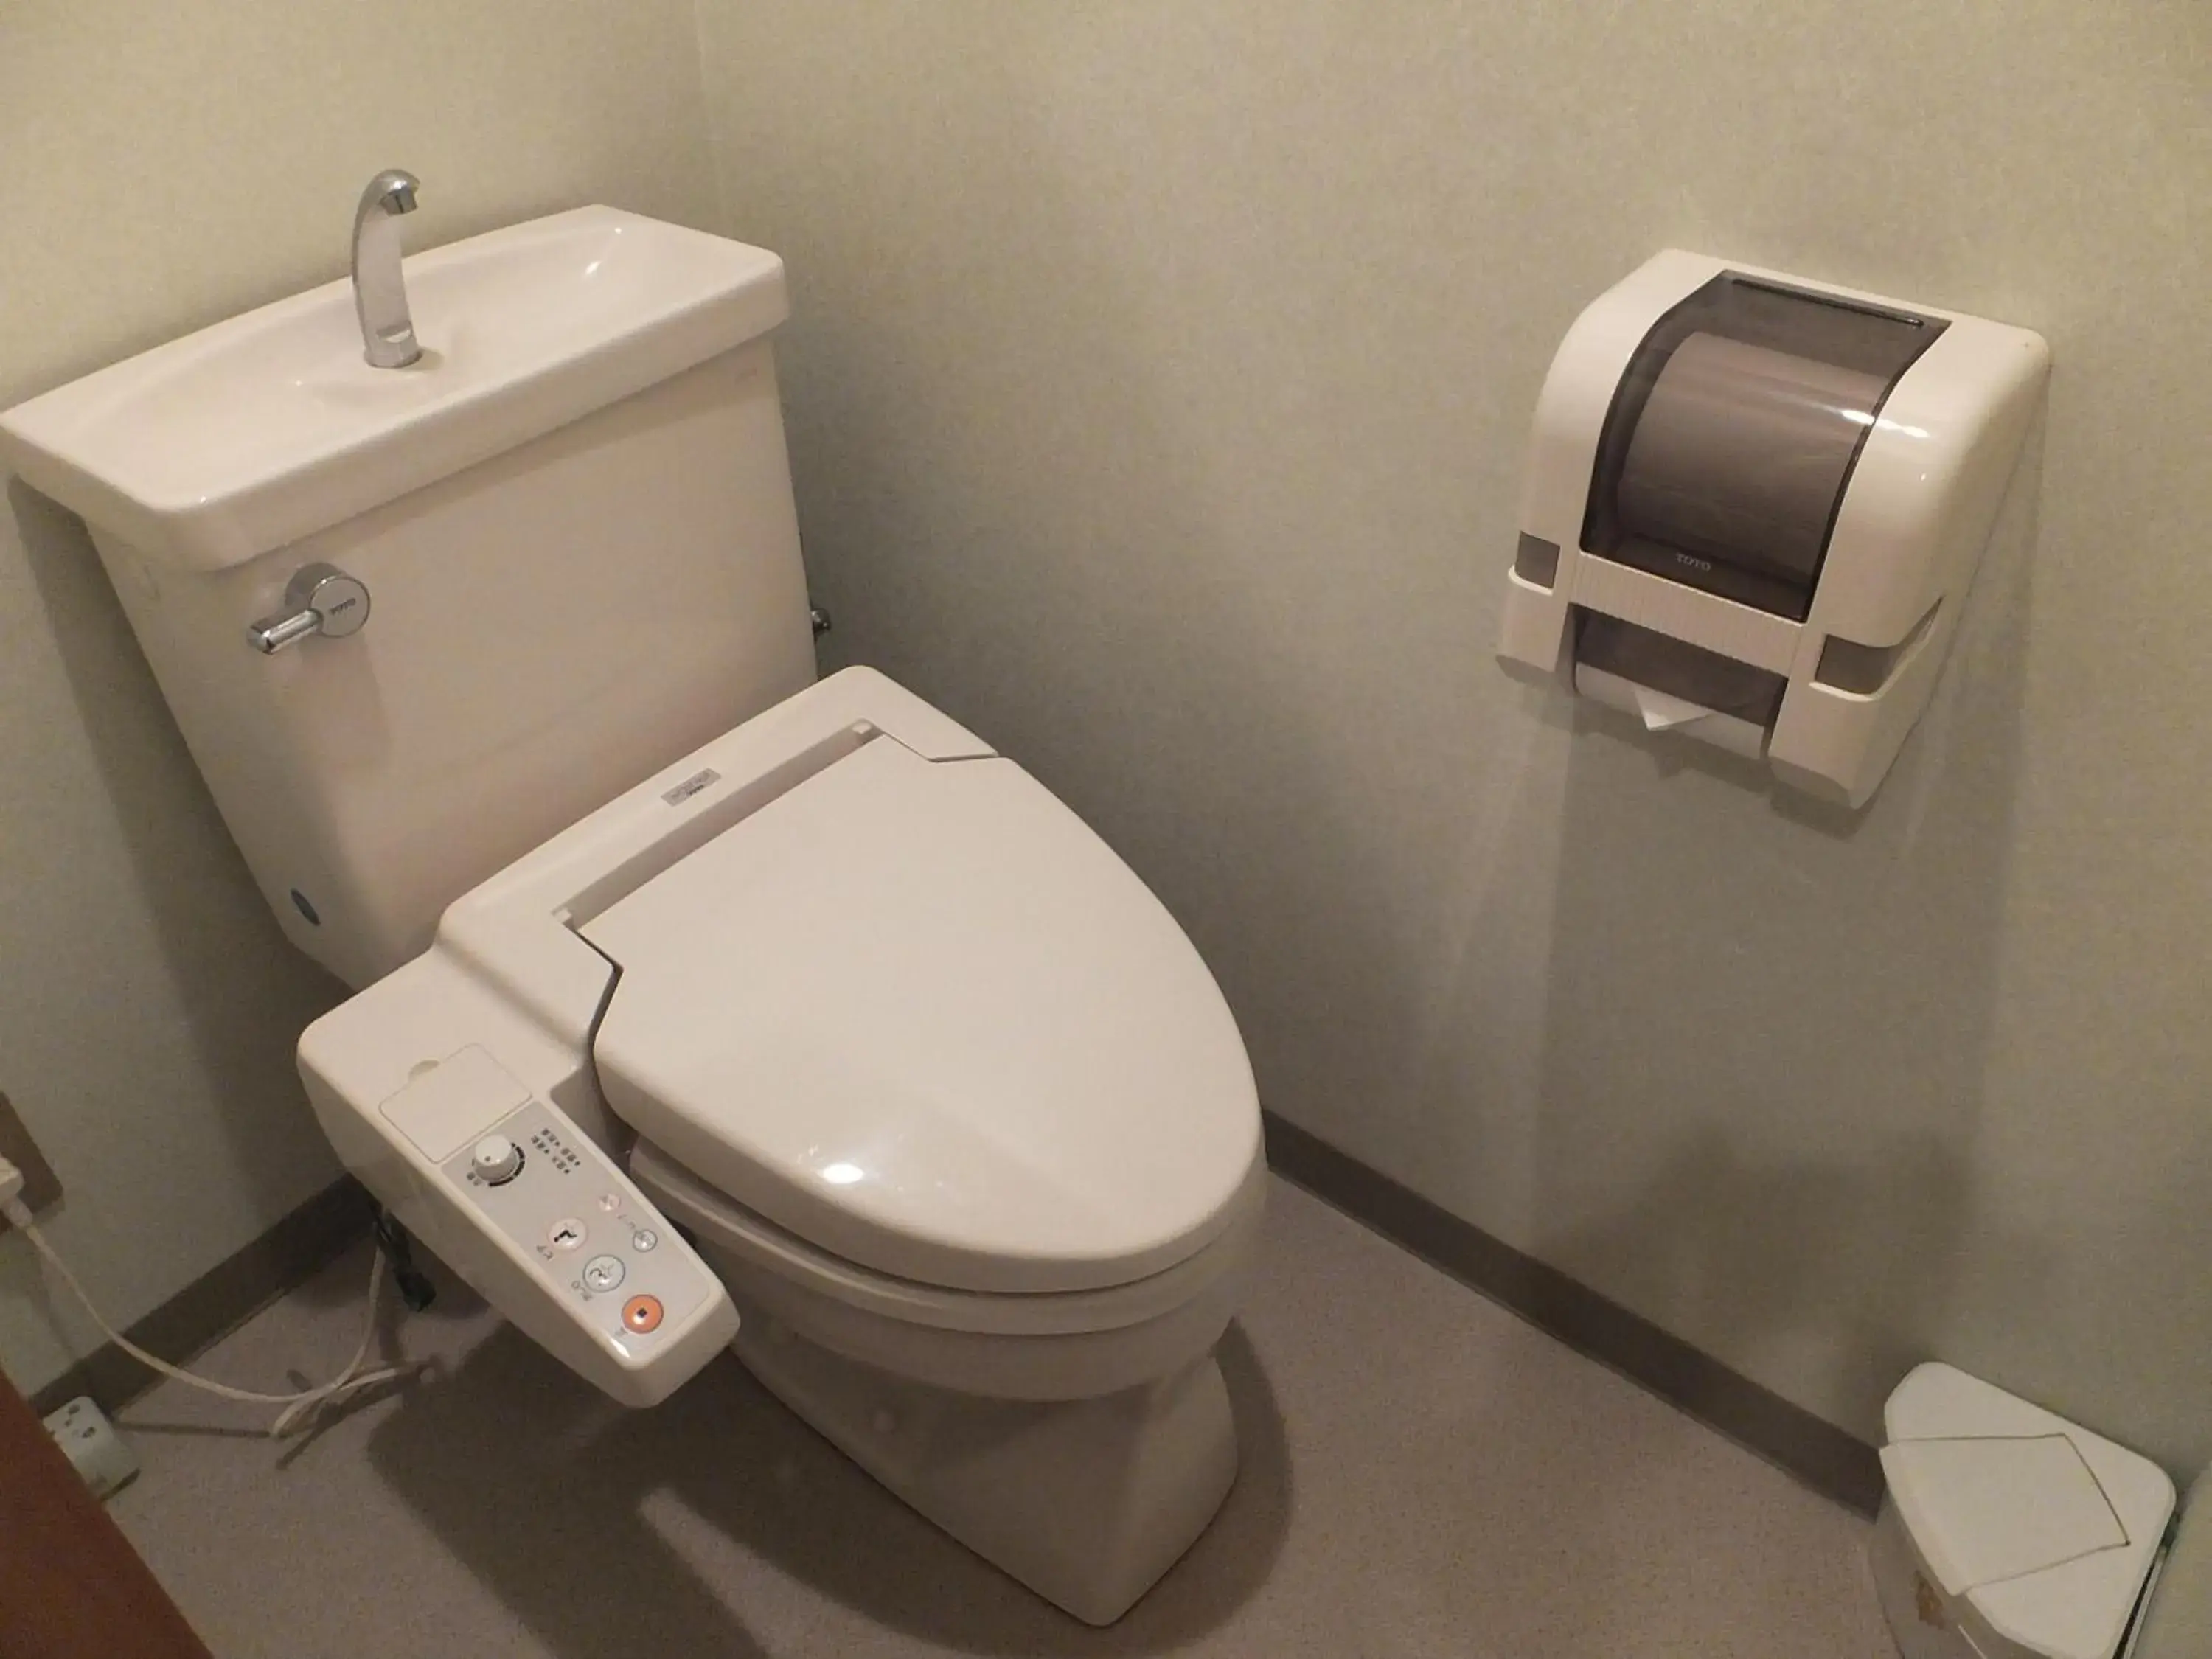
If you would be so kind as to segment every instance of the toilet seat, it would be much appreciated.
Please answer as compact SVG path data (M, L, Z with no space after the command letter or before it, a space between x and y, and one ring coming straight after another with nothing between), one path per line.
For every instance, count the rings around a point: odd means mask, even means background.
M1234 1021L1196 951L1146 887L1076 816L1012 763L994 756L934 761L880 732L577 927L620 971L592 1045L599 1083L612 1109L672 1162L785 1234L844 1262L915 1287L1047 1298L1139 1284L1193 1258L1231 1226L1261 1155L1256 1092Z
M1227 1227L1194 1256L1146 1280L1099 1291L1014 1295L951 1291L892 1279L828 1255L736 1205L647 1142L631 1154L630 1174L670 1218L682 1226L726 1285L756 1345L792 1337L883 1374L981 1399L1039 1402L1096 1400L1180 1374L1210 1353L1238 1304L1263 1218L1267 1170L1256 1163Z
M706 1241L818 1296L899 1323L968 1334L1018 1337L1077 1335L1127 1328L1172 1312L1199 1297L1212 1281L1244 1266L1263 1213L1267 1173L1264 1160L1255 1159L1237 1195L1228 1224L1197 1252L1160 1273L1131 1283L1089 1291L1016 1294L960 1291L892 1278L839 1257L748 1211L648 1141L639 1140L629 1157L629 1173L669 1216Z

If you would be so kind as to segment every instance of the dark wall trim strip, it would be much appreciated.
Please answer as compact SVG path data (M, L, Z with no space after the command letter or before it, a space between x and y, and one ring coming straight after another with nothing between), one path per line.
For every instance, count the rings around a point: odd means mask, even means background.
M1271 1111L1264 1119L1271 1167L1358 1221L1516 1313L1577 1351L1605 1364L1838 1502L1869 1516L1877 1509L1884 1489L1877 1452L1865 1443L1740 1374L1645 1319L1518 1250Z
M267 1231L131 1326L124 1333L136 1344L157 1355L180 1364L208 1347L322 1267L370 1229L372 1201L357 1182L345 1177L306 1201ZM160 1381L159 1376L109 1343L93 1352L33 1396L33 1404L42 1417L78 1395L88 1395L112 1413Z

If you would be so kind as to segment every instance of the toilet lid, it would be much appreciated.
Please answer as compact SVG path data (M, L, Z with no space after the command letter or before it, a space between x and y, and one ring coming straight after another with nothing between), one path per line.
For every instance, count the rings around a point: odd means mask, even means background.
M1098 1288L1162 1271L1197 1251L1234 1218L1236 1197L1261 1149L1257 1094L1233 1018L1195 950L1149 890L1075 815L1012 762L995 757L933 763L880 735L691 854L579 929L621 970L594 1043L607 1100L631 1126L738 1202L847 1260L927 1285L1013 1293Z

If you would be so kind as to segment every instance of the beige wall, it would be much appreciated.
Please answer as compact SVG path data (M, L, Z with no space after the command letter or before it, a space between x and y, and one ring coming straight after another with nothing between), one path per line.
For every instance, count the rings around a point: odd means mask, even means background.
M2212 556L2212 337L2204 318L2212 226L2212 12L2193 0L1925 6L1917 0L1718 0L1698 7L1446 0L700 1L709 106L732 232L788 257L799 313L783 351L811 569L844 654L879 663L1015 752L1103 830L1185 921L1224 981L1273 1106L1861 1435L1908 1361L1937 1352L2182 1464L2212 1452L2212 1022L2205 1014ZM1554 341L1584 301L1664 245L1709 251L2038 327L2057 361L2039 483L2016 501L1938 705L1873 810L1857 822L1813 811L1506 678L1491 659L1525 423Z
M422 211L407 225L413 246L595 198L701 223L714 218L691 13L684 0L600 6L568 0L247 0L168 9L100 0L8 0L0 5L0 149L9 185L0 248L0 406L230 313L340 273L355 193L379 166L405 165L423 177ZM239 1247L337 1175L291 1067L291 1042L335 989L279 939L181 745L79 525L10 480L0 509L0 1079L57 1166L69 1194L52 1234L115 1317L134 1318ZM86 1346L82 1322L52 1313L19 1241L0 1243L0 1362L22 1388L41 1387Z

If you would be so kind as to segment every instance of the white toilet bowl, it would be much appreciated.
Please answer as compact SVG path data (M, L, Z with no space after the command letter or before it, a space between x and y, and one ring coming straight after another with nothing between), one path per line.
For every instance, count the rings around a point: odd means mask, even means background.
M1141 1281L1098 1291L1012 1295L945 1291L881 1275L820 1251L738 1206L643 1141L630 1158L633 1178L681 1226L727 1287L743 1317L734 1350L769 1390L905 1502L1049 1601L1096 1626L1116 1620L1202 1534L1232 1485L1237 1458L1234 1423L1213 1351L1239 1301L1263 1212L1266 1168L1255 1161L1228 1226L1198 1255Z

